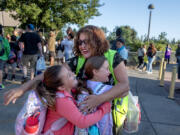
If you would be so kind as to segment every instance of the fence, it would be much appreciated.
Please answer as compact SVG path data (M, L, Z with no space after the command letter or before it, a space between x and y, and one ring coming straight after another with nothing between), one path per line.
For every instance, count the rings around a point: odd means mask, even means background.
M131 65L137 65L138 63L138 57L137 52L128 52L128 64ZM157 51L155 58L154 64L160 64L161 60L164 56L164 53L166 52L162 51ZM170 63L176 63L177 59L176 61L175 52L173 51L171 52Z

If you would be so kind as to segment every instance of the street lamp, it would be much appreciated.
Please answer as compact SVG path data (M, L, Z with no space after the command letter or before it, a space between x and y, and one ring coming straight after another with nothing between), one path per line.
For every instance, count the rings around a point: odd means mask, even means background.
M151 3L148 7L149 11L150 9L149 19L148 32L147 39L149 44L149 40L150 30L151 20L152 10L154 9L154 5L152 4Z

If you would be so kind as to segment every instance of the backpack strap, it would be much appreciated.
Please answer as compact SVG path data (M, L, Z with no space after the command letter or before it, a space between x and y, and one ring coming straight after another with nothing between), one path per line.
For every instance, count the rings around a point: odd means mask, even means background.
M102 83L98 85L95 90L95 93L99 93L99 91L103 90L101 89L105 87L105 84Z

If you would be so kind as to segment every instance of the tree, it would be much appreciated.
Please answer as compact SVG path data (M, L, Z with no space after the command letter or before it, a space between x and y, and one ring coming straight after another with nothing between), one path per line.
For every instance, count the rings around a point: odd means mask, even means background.
M121 27L118 26L117 25L113 31L116 32L116 31L119 27L122 31L122 36L125 40L126 44L131 44L137 40L137 33L134 29L129 26L125 25L127 26L119 26Z
M100 14L98 11L98 7L102 6L99 2L99 0L0 0L0 4L1 10L6 8L6 10L13 11L17 13L16 15L12 15L14 19L19 19L20 22L22 27L29 23L33 24L38 28L60 29L67 23L76 24L80 26L81 26L88 22L88 20L94 16L99 16Z
M166 39L167 33L165 32L161 32L158 37L158 42L164 44L168 44L169 42L167 38Z
M103 27L99 27L104 31L105 35L109 32L108 31L107 27L101 26Z

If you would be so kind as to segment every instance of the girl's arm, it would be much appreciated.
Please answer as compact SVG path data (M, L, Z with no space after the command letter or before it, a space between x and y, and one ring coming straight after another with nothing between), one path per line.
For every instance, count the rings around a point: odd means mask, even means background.
M35 79L29 81L25 83L19 87L18 88L14 88L8 91L4 94L4 105L7 105L11 102L15 103L17 99L21 97L26 91L32 90L35 86L37 80L43 80L44 75L42 74L37 76L34 78Z
M65 118L76 126L80 128L86 128L98 122L105 114L110 112L111 108L111 106L109 102L107 102L100 106L98 110L95 112L90 114L84 115L80 112L76 106L73 101L66 97L64 98L58 98L56 101L56 110L61 116L65 117Z

